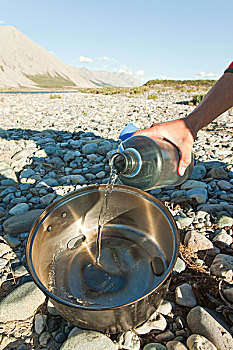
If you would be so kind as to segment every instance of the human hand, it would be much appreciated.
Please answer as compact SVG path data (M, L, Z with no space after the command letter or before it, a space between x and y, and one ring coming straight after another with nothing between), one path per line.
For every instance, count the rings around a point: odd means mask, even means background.
M185 119L180 119L178 120L153 124L151 128L136 131L133 135L134 136L138 135L142 135L150 137L156 139L166 139L173 143L180 151L181 156L178 168L178 172L181 177L183 175L187 167L191 161L191 153L194 141L196 136L191 130L188 123Z

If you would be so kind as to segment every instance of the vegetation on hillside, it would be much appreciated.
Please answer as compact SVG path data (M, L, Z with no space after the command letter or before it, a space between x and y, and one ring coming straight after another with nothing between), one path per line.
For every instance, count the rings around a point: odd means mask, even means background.
M43 88L51 89L58 88L76 87L75 83L67 78L62 77L61 75L52 76L49 74L45 74L47 75L34 75L36 76L30 75L26 75L26 77L36 83L38 87Z
M212 87L216 81L214 80L161 80L155 79L157 80L149 80L146 84L145 82L144 86L154 86L163 84L161 85L165 86L177 86L175 87L184 86L192 86L201 87L199 86L208 87Z

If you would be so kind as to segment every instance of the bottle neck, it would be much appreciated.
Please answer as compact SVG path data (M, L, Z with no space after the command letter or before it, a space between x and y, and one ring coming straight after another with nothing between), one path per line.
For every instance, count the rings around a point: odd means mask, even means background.
M116 170L118 174L121 174L125 176L132 177L136 176L140 170L142 161L140 155L138 151L132 148L128 149L127 149L122 152L113 154L113 155L110 160L110 166L111 166Z

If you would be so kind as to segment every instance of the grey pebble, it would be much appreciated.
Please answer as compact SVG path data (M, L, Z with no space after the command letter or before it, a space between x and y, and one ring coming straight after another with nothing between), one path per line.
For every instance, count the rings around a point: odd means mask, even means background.
M216 276L224 278L228 281L231 282L233 277L233 256L232 256L225 254L217 254L214 259L210 267L210 271Z
M175 293L176 299L176 303L179 305L188 307L192 307L196 306L197 302L192 288L188 283L184 283L176 288Z
M217 348L207 339L203 336L196 334L192 334L187 340L187 345L190 350L198 350L202 349L203 350L217 350Z
M20 215L28 211L29 209L29 207L27 203L21 203L19 204L18 204L11 209L10 208L9 214L14 215Z
M233 348L233 340L231 335L226 325L216 312L210 310L199 306L194 307L189 313L187 317L188 326L189 326L192 332L203 336L215 345L217 349L222 350L229 350Z
M167 350L187 350L187 347L182 343L178 341L170 341L166 344Z
M178 257L174 267L173 270L175 272L180 273L185 270L186 266L185 262L179 257Z
M178 224L178 227L183 228L187 227L192 224L193 220L193 218L192 217L182 216L176 216L175 219Z
M205 166L201 165L195 165L191 174L189 178L191 180L202 180L205 176L207 171L206 170Z
M165 318L160 314L156 311L157 312L154 312L144 324L136 328L135 330L139 335L148 333L152 330L159 333L159 332L164 331L167 325L167 322Z
M5 233L14 234L26 232L29 232L33 223L40 215L40 214L44 211L40 209L36 209L24 213L20 215L16 215L6 220L3 225Z
M182 184L181 187L182 190L187 190L197 188L202 188L206 189L207 188L207 184L205 182L194 180L188 180Z
M39 337L39 341L40 345L45 346L47 345L51 338L51 336L49 332L45 332L41 333Z
M21 242L20 241L20 240L15 237L12 236L8 234L7 234L3 236L5 237L4 238L8 244L11 248L15 248L19 246Z
M118 344L120 349L131 350L140 350L140 340L138 336L132 331L128 331L121 334L118 339Z
M112 342L110 338L103 334L95 331L83 331L71 337L64 342L60 349L63 350L115 350L117 349L115 344Z
M49 313L50 314L54 316L60 315L59 314L59 313L56 309L55 307L50 300L48 300L47 307L47 309Z
M49 193L51 194L48 194L40 198L41 203L45 205L46 206L47 206L52 203L56 196L54 193Z
M97 149L98 149L98 145L95 143L90 143L92 144L87 144L82 147L82 153L88 155L86 154L91 154L96 153Z
M213 239L213 242L221 242L227 244L229 246L230 246L233 240L231 235L227 234L227 232L223 229L218 230L220 231L216 231L216 234Z
M143 348L143 350L167 350L167 348L163 345L159 343L150 343L146 344Z
M41 314L36 314L34 318L34 327L35 331L39 336L42 333L45 327L47 319L47 315Z
M187 190L187 196L190 198L194 198L198 204L201 204L206 203L206 202L208 198L207 190L204 188L194 188Z
M232 303L233 303L233 287L226 289L223 290L223 292L224 294L227 299Z
M172 310L173 306L171 302L169 301L163 300L159 307L156 311L159 313L163 314L164 315L168 315Z
M28 282L20 286L15 289L2 300L0 304L0 322L4 322L20 320L24 320L32 316L37 309L45 300L45 296L35 284L34 282Z
M5 243L1 243L0 241L0 257L2 257L6 254L11 251L11 247L7 244Z
M4 269L4 267L8 264L8 260L3 258L0 258L0 270L3 269Z
M159 333L159 334L155 336L155 339L160 342L167 342L172 340L176 337L175 336L168 328L165 332Z
M184 243L192 252L196 252L206 250L212 249L213 247L213 243L203 234L197 231L188 231L184 239Z

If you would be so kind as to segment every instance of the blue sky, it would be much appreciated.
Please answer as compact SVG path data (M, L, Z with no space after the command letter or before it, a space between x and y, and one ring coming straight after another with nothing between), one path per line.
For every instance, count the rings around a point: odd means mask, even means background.
M111 71L126 71L140 79L143 84L150 79L162 78L175 79L218 78L233 59L233 26L232 22L233 6L233 0L153 0L119 0L115 1L111 0L42 0L38 1L26 0L1 0L0 25L11 25L21 31L35 42L48 50L65 63L79 67L86 67L90 69L105 69Z

